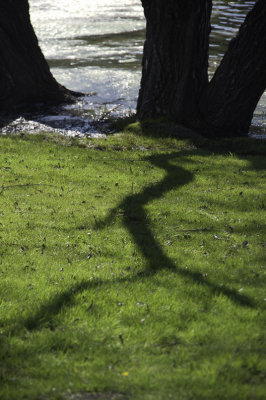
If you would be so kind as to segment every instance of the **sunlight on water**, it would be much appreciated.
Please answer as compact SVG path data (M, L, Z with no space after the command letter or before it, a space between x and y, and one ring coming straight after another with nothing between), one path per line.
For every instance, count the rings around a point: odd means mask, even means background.
M62 108L58 115L44 116L36 116L36 120L58 128L67 125L67 130L71 129L75 132L80 133L94 134L97 121L105 119L110 115L120 116L129 114L135 110L141 76L141 65L143 46L145 35L145 21L140 0L29 0L30 5L31 19L39 40L40 45L55 77L60 83L71 89L83 92L89 93L75 105ZM234 2L218 0L214 2L212 21L213 28L210 42L210 75L213 73L227 47L229 40L237 31L247 12L252 8L254 1L240 1ZM252 129L253 132L266 132L265 110L266 106L266 94L264 94L255 112Z
M85 0L78 0L74 2L66 0L58 0L57 2L40 0L31 0L31 17L43 51L52 69L53 74L59 82L72 89L84 92L97 92L93 99L96 107L107 102L111 102L116 106L120 106L121 110L129 112L135 108L140 80L140 69L143 46L145 23L140 1L136 0L95 0L91 1Z

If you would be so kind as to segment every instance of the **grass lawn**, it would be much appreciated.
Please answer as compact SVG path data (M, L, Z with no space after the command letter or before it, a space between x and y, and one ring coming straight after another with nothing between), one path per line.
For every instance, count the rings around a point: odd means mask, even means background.
M249 139L215 142L138 134L142 127L132 123L123 134L97 140L77 140L48 136L0 137L0 400L63 400L118 399L124 400L265 399L266 384L265 329L265 255L266 249L265 214L266 200L265 195L266 143Z

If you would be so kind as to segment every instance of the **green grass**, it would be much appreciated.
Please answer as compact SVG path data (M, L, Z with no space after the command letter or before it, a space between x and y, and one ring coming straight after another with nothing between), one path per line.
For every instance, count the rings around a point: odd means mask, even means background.
M242 399L264 399L266 386L265 327L265 204L265 184L266 150L265 143L247 139L243 140L213 142L196 139L181 139L148 134L140 125L133 123L126 128L124 134L97 140L75 140L49 136L0 137L0 400L90 399L84 395L89 392L125 394L114 398L135 400ZM112 398L108 394L100 399Z

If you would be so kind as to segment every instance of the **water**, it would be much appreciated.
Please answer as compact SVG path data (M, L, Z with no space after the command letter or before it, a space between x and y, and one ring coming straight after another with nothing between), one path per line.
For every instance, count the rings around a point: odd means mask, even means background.
M141 64L143 45L145 34L145 22L140 0L74 0L30 0L31 19L44 54L51 68L52 73L59 82L71 89L89 94L78 101L75 105L67 106L53 112L52 115L35 115L31 130L38 132L38 122L67 134L78 135L82 134L95 135L99 133L99 126L103 127L102 122L112 115L117 116L127 115L135 111L141 75ZM210 60L210 75L212 75L226 49L228 42L235 33L246 14L252 7L255 1L240 1L236 2L220 1L215 1L212 21L213 29L211 37ZM266 121L265 117L266 101L265 93L256 110L251 129L251 133L261 133L266 134ZM19 129L30 130L32 116L11 125L5 129L10 132Z

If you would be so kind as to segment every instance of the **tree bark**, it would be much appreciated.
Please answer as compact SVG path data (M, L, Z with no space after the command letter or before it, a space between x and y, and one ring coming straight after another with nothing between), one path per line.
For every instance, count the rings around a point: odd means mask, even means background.
M36 103L53 103L74 101L73 93L57 83L50 71L47 63L42 53L32 26L30 21L28 0L0 0L0 111L11 111L17 108L24 107Z
M144 49L142 77L137 109L137 114L140 120L163 116L189 127L209 136L242 136L247 135L255 108L266 87L266 0L258 0L241 27L236 38L231 41L229 48L214 76L209 84L207 75L208 67L208 51L212 0L142 0L143 7L147 22L147 34Z
M214 134L217 136L243 136L248 134L254 111L266 87L266 0L259 0L247 16L239 31L238 35L230 43L228 50L210 83L200 101L200 106L207 134Z
M197 123L198 116L198 107L200 95L208 82L208 39L210 28L211 0L141 0L147 22L146 39L144 50L141 86L138 101L137 112L140 119L159 116L167 116L185 124L192 119Z

